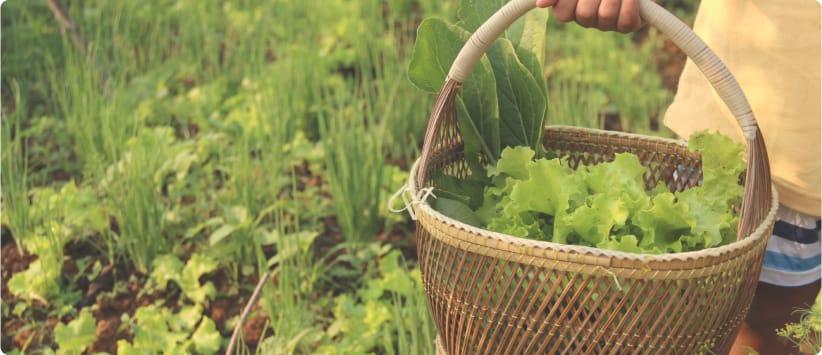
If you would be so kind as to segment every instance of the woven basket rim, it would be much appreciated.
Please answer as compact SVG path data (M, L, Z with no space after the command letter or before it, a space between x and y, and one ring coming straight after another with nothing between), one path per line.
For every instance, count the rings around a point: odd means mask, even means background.
M554 259L561 254L566 254L561 258L583 264L612 267L615 259L640 263L646 267L653 265L659 266L671 262L691 264L700 259L714 259L742 252L761 239L768 237L776 217L778 206L778 198L776 188L772 185L771 207L766 218L748 237L725 245L694 251L660 254L645 254L617 251L577 245L563 244L517 237L472 226L444 215L434 209L425 200L417 200L418 193L416 179L419 159L417 159L410 170L408 188L414 199L412 207L419 221L427 219L423 215L466 232L448 236L460 242L474 244L519 256L538 258L550 257ZM654 141L661 143L682 145L684 141L674 139L622 132L558 125L549 125L544 129L573 130L596 134L605 134Z
M666 144L674 144L687 147L687 141L683 139L668 138L664 137L647 135L636 133L609 130L565 125L546 124L543 128L544 130L567 131L574 131L593 134L604 135L610 135L612 136L653 141Z

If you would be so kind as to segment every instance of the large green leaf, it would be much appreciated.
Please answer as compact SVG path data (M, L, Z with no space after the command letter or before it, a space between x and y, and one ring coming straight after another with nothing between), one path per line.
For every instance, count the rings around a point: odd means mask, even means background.
M447 73L457 54L469 37L469 33L457 26L438 18L429 18L422 21L417 30L417 38L408 69L408 77L413 84L424 91L435 93L439 91L446 78Z
M547 101L548 93L547 82L545 76L544 67L545 63L544 56L544 50L541 56L527 48L523 47L517 47L517 53L520 63L528 69L535 80L539 88L541 97L543 97L546 104L545 112L543 114L543 125L547 114Z
M467 162L477 176L485 175L479 167L479 156L481 152L486 154L490 161L495 162L500 152L500 117L495 78L490 64L484 56L474 70L470 78L466 80L457 99L457 106L458 122L464 142L464 152Z
M479 174L483 170L479 163L480 152L485 154L494 162L500 150L499 135L499 110L496 91L496 83L492 68L487 58L483 57L474 69L471 75L462 86L460 93L455 103L457 109L459 124L464 142L465 157L474 173ZM409 65L408 74L412 83L421 89L431 92L436 92L440 89L455 58L471 34L457 26L436 18L425 19L420 25L414 51Z
M184 266L183 262L175 255L171 254L164 254L155 258L152 264L152 268L151 277L161 290L165 290L169 281L178 281L180 273Z
M211 257L204 254L196 253L183 265L177 256L170 254L162 255L156 258L153 264L154 270L151 275L152 279L156 282L161 289L166 289L168 282L172 281L176 282L187 297L198 304L202 304L216 295L216 290L212 282L208 281L204 284L200 284L200 277L216 270L218 266L217 261Z
M522 23L522 30L518 37L514 38L510 38L517 48L518 54L522 55L523 52L529 52L535 55L536 62L540 64L539 73L542 74L542 66L545 62L547 38L548 11L542 10L533 10L526 14L518 23ZM536 71L533 75L537 76Z
M465 178L460 178L437 171L432 174L432 178L434 185L439 187L434 195L438 198L444 197L454 200L460 201L473 209L479 208L483 200L483 190L490 180L486 176L481 176Z
M644 249L649 251L658 253L669 252L679 252L683 251L680 236L689 234L691 222L688 213L688 206L680 203L676 203L676 197L671 193L664 193L654 196L651 207L638 212L635 222L643 232L643 238L640 242L639 246Z
M483 23L505 4L509 0L461 0L458 15L464 28L469 31L473 32Z
M616 225L624 225L628 217L628 212L623 200L616 198L607 194L596 194L588 197L588 201L569 214L570 226L574 231L588 245L594 246L607 241L612 229Z
M540 77L535 77L529 68L521 62L511 42L505 38L496 41L488 51L488 56L494 71L500 112L506 116L500 120L500 143L502 147L528 146L536 152L540 152L542 131L547 104L547 99L540 86L540 82L544 80Z
M546 46L548 11L535 10L529 12L510 26L489 50L488 57L495 74L500 116L500 149L507 146L526 145L539 152L543 126L547 109L547 86L545 82L543 70ZM461 2L459 13L462 25L469 31L474 31L508 1L504 0L466 0Z
M461 88L460 94L455 102L460 130L464 140L464 154L468 165L474 176L485 176L485 170L481 163L480 155L484 154L493 165L496 161L502 148L508 146L528 146L540 154L542 133L547 107L547 89L543 72L547 16L547 11L532 11L512 25L482 58ZM477 0L462 1L459 13L462 27L450 24L440 19L426 19L419 25L417 40L408 71L410 80L419 88L431 92L440 90L452 63L470 34L505 4L504 0L481 1Z
M482 221L477 215L465 202L458 200L440 197L431 202L433 208L445 215L453 219L461 221L469 225L480 227L482 226Z

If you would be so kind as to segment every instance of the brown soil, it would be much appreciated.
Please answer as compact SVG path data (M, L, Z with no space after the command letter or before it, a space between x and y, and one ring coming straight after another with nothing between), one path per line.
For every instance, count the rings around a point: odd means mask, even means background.
M139 293L146 281L145 276L123 268L115 268L109 265L103 267L98 278L89 282L78 276L76 285L83 297L74 308L78 310L86 306L97 305L93 314L97 321L96 340L86 351L90 353L101 352L116 353L118 340L132 340L133 335L130 329L122 324L121 318L125 313L132 317L138 308L160 301L166 306L175 311L180 307L179 292L148 294ZM70 321L72 317L57 318L55 310L48 305L35 302L26 315L19 317L10 313L2 319L2 352L20 349L29 344L29 350L52 345L51 335L57 323ZM226 329L226 320L239 315L249 298L257 277L240 280L242 284L249 287L241 287L232 296L229 289L236 288L225 274L217 272L215 276L209 276L207 280L213 282L220 296L204 305L206 315L214 320L223 337L228 339L234 329ZM23 301L12 296L8 290L7 283L13 274L27 269L29 264L37 258L33 255L21 254L10 235L4 229L2 244L2 290L3 307L13 308L16 303ZM267 316L255 313L243 326L244 337L250 349L254 349L262 336ZM65 249L66 261L63 268L63 274L70 278L88 270L78 270L76 260L90 255L87 247L69 244ZM30 324L32 319L38 322L34 325ZM115 293L115 283L120 285Z
M138 308L159 302L176 312L181 305L179 291L149 294L140 292L148 277L120 267L104 266L95 280L78 282L85 278L75 276L89 271L79 270L75 260L89 257L88 247L69 245L65 248L66 262L62 270L66 277L78 280L75 285L83 297L75 306L76 310L93 305L96 307L93 315L97 321L96 340L87 348L88 353L104 352L114 354L119 340L132 341L133 333L121 320L124 315L133 316ZM2 320L2 351L7 352L29 344L29 349L54 346L51 335L56 324L72 320L71 315L58 320L55 309L48 305L35 302L30 311L21 317L10 314ZM218 272L203 279L214 283L219 296L204 305L204 314L213 320L225 340L233 333L233 328L228 328L227 321L240 315L258 281L257 276L240 279L241 288L230 280L225 273ZM15 273L25 270L37 256L31 255L21 255L12 239L4 237L2 245L2 282L4 307L13 308L16 303L23 301L12 296L7 290L7 280ZM268 317L257 304L242 325L242 340L253 353L269 329ZM416 255L411 224L396 225L390 233L382 232L376 238L400 249L408 260L414 260ZM333 217L326 220L326 233L316 241L317 252L329 251L332 246L343 241ZM31 326L32 319L37 322L35 326Z
M14 310L15 301L6 298L10 295L7 283L13 274L25 270L32 261L36 260L36 256L28 254L21 254L11 237L7 229L3 228L2 237L2 250L0 256L0 260L2 260L2 287L3 307L8 307ZM36 332L33 328L26 329L26 323L13 319L8 320L4 319L2 326L2 334L0 343L4 351L14 347L18 348L25 344L26 340L31 337L35 340L42 340L42 335L33 334Z
M243 340L250 349L255 349L259 343L263 338L263 334L268 326L268 316L261 314L254 316L250 316L245 322L242 328Z
M21 254L15 242L9 236L8 238L4 228L2 240L2 251L0 257L2 260L2 268L0 269L2 273L2 294L5 295L9 294L7 283L13 274L25 270L31 262L37 259L36 255L26 254Z
M93 314L97 320L97 337L90 350L93 352L101 352L116 353L116 342L121 339L131 340L127 332L120 332L119 329L121 325L121 315L127 313L132 316L136 308L136 301L133 295L129 294L120 294L110 299L103 299L103 297L97 301L98 310Z

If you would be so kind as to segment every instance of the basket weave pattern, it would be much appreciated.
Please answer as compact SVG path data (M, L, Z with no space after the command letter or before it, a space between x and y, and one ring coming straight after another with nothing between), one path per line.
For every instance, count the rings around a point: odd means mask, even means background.
M417 235L419 260L426 292L438 331L441 349L449 354L614 353L727 353L752 300L774 215L750 237L727 246L696 252L662 255L639 255L522 239L475 228L441 215L425 203L417 207L418 222ZM633 152L649 170L644 180L649 187L662 182L674 190L686 189L699 181L699 157L675 141L635 135L570 127L548 127L544 133L545 148L567 158L572 166L610 161L616 152ZM431 152L431 164L417 176L428 177L435 170L465 177L467 169L461 155L461 140L453 134L456 124L444 121L440 135L451 139L440 141ZM434 182L425 180L415 186L429 186Z
M463 139L458 128L454 102L460 87L490 45L510 24L536 6L533 0L510 0L475 31L455 59L434 104L419 161L410 170L411 216L417 218L418 257L425 289L437 329L436 352L451 354L634 354L639 353L660 354L727 353L750 306L778 206L764 140L743 91L724 64L690 28L651 0L639 0L640 16L669 37L697 65L736 118L748 146L748 161L740 212L738 240L728 245L691 252L660 255L634 254L517 238L473 227L438 213L425 200L433 183L431 176L436 171L463 178L470 173L463 155ZM613 160L615 152L633 152L650 171L643 177L648 189L661 183L676 192L697 185L701 179L701 156L691 153L681 142L646 136L571 127L547 127L542 141L545 149L566 158L572 167Z

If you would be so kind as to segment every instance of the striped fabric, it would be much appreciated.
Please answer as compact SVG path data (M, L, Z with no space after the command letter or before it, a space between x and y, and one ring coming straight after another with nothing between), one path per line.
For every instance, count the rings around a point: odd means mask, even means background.
M822 246L820 242L820 221L818 217L808 216L781 206L778 212L779 219L776 223L772 238L768 241L762 272L760 276L760 281L779 286L792 287L805 285L819 280L822 275Z

